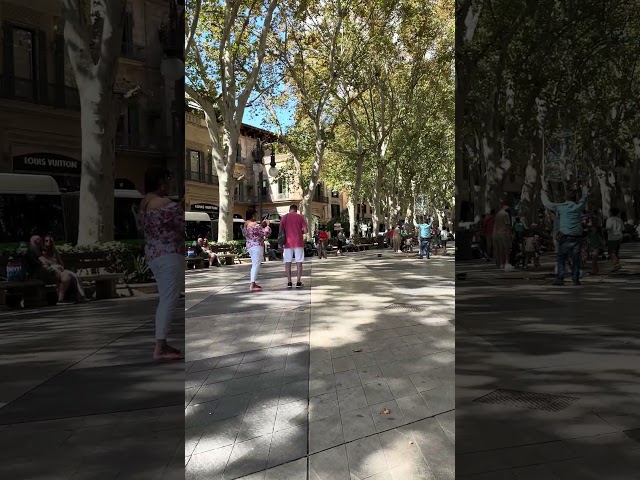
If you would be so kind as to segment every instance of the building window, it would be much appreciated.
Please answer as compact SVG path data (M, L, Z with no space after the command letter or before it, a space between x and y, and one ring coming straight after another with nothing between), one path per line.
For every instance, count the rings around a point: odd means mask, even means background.
M332 218L336 218L340 216L340 205L331 204L331 214Z
M34 96L34 37L33 32L20 28L13 28L12 36L13 44L13 68L15 79L15 96L24 99L33 100Z
M283 194L288 193L288 187L287 183L285 179L280 178L279 180L278 178L278 194Z
M123 35L121 48L121 52L123 56L127 57L131 57L134 52L133 37L133 16L131 11L126 11L123 21Z
M237 144L236 159L236 163L243 163L242 154L242 148L240 143Z
M194 150L189 150L188 148L187 152L186 179L193 181L201 182L205 182L206 174L205 170L204 157L203 152Z
M331 193L331 197L334 198L339 198L339 192L337 191L332 191Z
M139 110L137 104L130 104L127 108L127 128L128 142L130 146L139 145L140 143L139 139L140 133L139 114Z

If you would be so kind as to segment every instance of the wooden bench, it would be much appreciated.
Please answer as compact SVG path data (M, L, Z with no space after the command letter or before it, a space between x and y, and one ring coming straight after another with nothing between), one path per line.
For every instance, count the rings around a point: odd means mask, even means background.
M213 246L212 250L217 256L220 261L222 265L234 265L237 258L238 263L242 263L238 255L230 253L230 247L217 247Z
M86 253L68 254L63 256L64 268L76 273L81 281L95 284L95 296L97 300L113 298L117 298L116 287L117 281L124 278L126 274L117 272L115 273L107 272L106 269L111 266L109 261L100 253L95 253L90 252Z
M202 257L192 256L190 257L185 257L185 269L196 269L203 268L207 265L206 260L206 259Z

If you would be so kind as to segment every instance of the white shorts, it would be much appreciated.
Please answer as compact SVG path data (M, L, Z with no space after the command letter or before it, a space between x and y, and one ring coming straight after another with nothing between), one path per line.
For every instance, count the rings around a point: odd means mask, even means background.
M283 255L284 263L292 263L293 260L296 263L300 263L304 262L304 248L285 248ZM295 260L293 259L295 254Z

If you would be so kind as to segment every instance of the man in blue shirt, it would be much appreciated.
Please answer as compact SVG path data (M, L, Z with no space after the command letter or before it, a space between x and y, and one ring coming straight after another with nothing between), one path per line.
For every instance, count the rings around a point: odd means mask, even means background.
M419 258L423 259L425 251L426 253L427 259L430 259L431 235L432 221L429 217L425 222L424 217L422 223L418 225L419 239Z
M572 263L572 278L574 285L580 285L580 271L581 249L583 237L582 215L588 195L587 187L583 185L581 198L577 200L577 191L569 191L564 202L556 203L551 202L548 197L546 181L543 179L542 183L543 189L541 193L541 199L544 206L555 213L558 218L558 230L557 237L558 243L556 280L552 283L555 285L564 285L565 264L570 255Z

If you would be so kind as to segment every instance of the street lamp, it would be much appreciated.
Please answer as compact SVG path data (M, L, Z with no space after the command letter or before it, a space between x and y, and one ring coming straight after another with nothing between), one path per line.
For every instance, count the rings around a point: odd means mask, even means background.
M257 193L259 197L260 205L260 215L262 215L262 205L263 201L262 188L258 176L261 172L266 170L264 164L264 155L265 157L264 146L265 144L258 138L256 147L253 154L254 159L253 170L256 176ZM271 144L270 162L268 172L268 176L275 177L278 172L276 165L275 152L274 143Z

